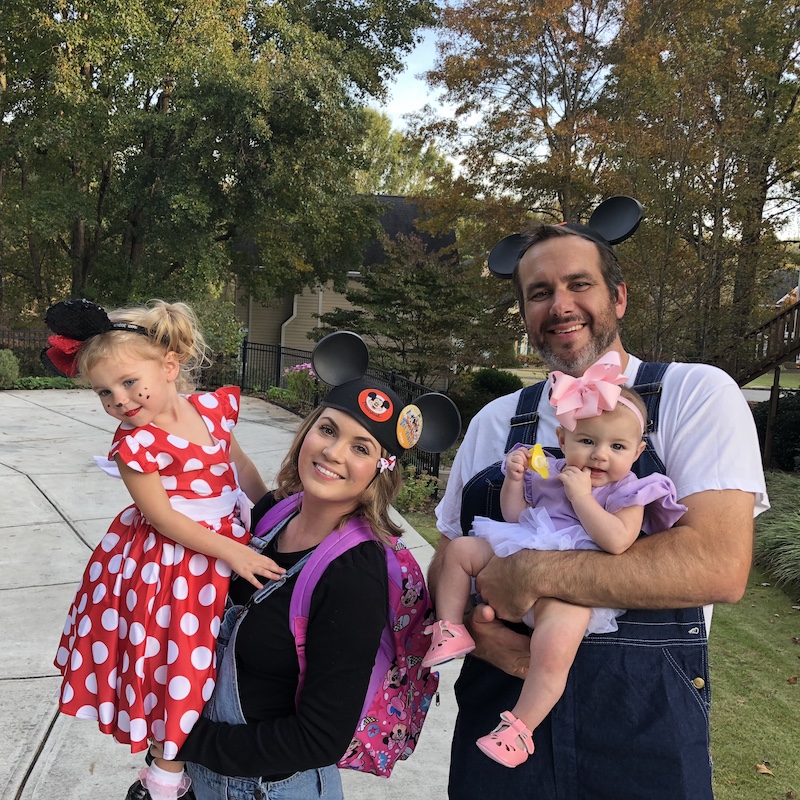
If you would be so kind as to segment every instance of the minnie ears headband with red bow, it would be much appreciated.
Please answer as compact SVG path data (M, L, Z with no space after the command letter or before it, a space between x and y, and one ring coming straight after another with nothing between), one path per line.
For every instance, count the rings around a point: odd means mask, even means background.
M611 246L627 239L636 231L643 216L643 206L633 198L625 196L615 196L603 201L592 214L586 226L576 223L562 223L563 226L576 234L614 252ZM492 249L488 257L488 268L493 275L502 278L511 278L517 263L528 245L529 239L524 234L516 233L508 236L498 242Z
M435 453L445 451L456 442L461 429L461 417L452 400L444 394L433 392L423 394L407 404L391 389L369 377L365 377L369 360L369 353L366 343L358 334L348 331L340 331L329 334L318 342L312 354L312 366L317 376L332 387L321 401L321 405L341 410L349 414L365 427L388 452L396 456L415 446L426 452Z
M130 331L144 335L149 335L147 329L138 325L122 322L112 322L103 308L96 304L84 299L74 299L60 302L50 307L46 313L45 322L54 335L48 338L49 345L41 354L41 361L49 370L64 377L75 377L77 373L76 356L82 345L90 338L113 329Z

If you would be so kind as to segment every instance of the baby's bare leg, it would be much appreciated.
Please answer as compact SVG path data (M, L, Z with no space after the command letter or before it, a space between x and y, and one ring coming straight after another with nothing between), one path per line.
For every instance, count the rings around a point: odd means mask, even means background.
M530 648L531 656L530 667L518 701L511 713L520 718L531 731L535 729L552 709L563 693L570 668L586 630L591 612L590 608L572 605L553 598L541 598L534 606L534 626Z
M436 585L434 602L437 619L458 623L462 621L466 605L470 594L471 580L488 562L494 555L491 547L485 539L473 536L453 539L444 550L441 569Z

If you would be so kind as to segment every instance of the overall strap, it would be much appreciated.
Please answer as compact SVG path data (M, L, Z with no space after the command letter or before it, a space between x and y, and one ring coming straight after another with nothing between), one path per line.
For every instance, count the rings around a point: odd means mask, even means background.
M519 443L530 445L535 444L539 418L538 407L544 389L548 383L547 379L525 388L521 391L515 415L510 419L510 429L504 452L509 452L514 445Z
M646 448L633 466L632 471L640 478L655 473L666 474L666 468L656 451L652 443L651 434L658 431L660 402L662 395L663 379L669 364L661 362L643 362L638 369L634 383L634 387L644 401L647 411L647 428L644 437Z

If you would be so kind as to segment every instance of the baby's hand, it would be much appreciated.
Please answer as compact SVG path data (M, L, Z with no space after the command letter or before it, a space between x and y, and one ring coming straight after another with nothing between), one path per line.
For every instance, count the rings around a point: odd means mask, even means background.
M506 477L514 482L521 481L525 472L529 467L530 451L526 448L519 448L508 455L506 459Z
M231 541L231 553L226 559L231 566L232 570L258 588L262 588L262 583L258 581L259 576L270 579L277 580L287 571L278 565L271 559L240 543Z
M565 466L560 473L558 477L564 486L565 492L569 500L573 502L577 498L582 496L591 495L592 484L591 483L591 470L587 467L580 469L574 466Z

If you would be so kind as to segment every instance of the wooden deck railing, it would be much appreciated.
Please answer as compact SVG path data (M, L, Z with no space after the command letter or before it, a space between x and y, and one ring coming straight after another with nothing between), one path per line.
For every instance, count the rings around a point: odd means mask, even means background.
M743 336L740 342L713 362L731 375L739 385L743 385L800 354L800 304L795 303Z

